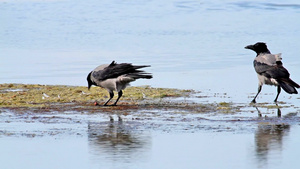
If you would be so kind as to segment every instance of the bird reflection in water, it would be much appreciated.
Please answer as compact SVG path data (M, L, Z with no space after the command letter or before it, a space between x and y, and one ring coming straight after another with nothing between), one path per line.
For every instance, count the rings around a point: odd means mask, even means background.
M281 110L278 105L279 104L276 104L277 108L277 117L280 118L281 116ZM261 117L262 117L262 113L261 112L258 108L258 107L255 106L255 107L258 112L258 116Z
M268 164L268 160L272 160L273 155L281 154L281 153L283 149L284 136L285 138L288 134L290 130L290 124L289 124L284 121L285 117L281 117L281 111L279 107L277 105L277 117L269 117L263 120L264 121L259 121L258 128L255 134L255 145L256 159L257 159L259 163L258 163L261 167L266 165ZM262 114L260 110L256 107L260 119L262 118ZM290 119L290 114L289 114L285 116Z
M101 158L106 158L110 159L114 161L123 160L130 160L142 157L144 152L145 152L149 149L151 140L150 136L142 132L137 129L140 124L137 122L131 121L123 122L122 118L119 116L117 121L114 120L112 116L110 116L110 121L89 123L88 130L89 145L90 149L94 156Z

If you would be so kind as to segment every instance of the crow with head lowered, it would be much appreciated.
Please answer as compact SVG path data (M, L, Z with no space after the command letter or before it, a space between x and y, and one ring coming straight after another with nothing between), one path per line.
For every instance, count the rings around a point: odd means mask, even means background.
M101 65L97 67L92 71L88 74L87 78L88 86L88 90L93 85L101 87L106 89L109 93L110 98L104 103L105 107L113 97L114 95L114 91L118 92L118 97L116 101L115 101L113 105L115 106L119 100L123 93L122 90L124 90L129 84L131 82L141 78L147 79L151 79L152 75L149 73L144 72L141 68L150 67L149 65L133 65L130 63L124 63L118 64L114 61L112 61L111 64Z

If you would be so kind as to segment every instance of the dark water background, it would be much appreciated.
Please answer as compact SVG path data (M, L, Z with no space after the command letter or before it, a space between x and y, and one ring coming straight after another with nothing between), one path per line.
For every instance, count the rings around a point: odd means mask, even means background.
M259 41L266 42L272 53L282 53L284 65L290 72L293 80L300 82L299 55L300 19L300 4L297 0L272 1L196 0L183 1L179 0L137 0L133 1L115 0L71 0L0 0L0 83L26 83L76 85L86 85L86 74L100 64L107 64L114 60L119 63L125 62L152 65L145 70L153 73L154 78L150 80L141 80L133 83L134 86L145 85L156 87L191 89L212 95L216 93L226 94L227 97L217 100L209 98L205 102L223 101L247 104L257 91L257 78L252 66L252 62L255 56L254 52L244 49L246 45L253 44ZM299 123L293 123L288 128L284 125L278 128L262 129L258 125L245 131L223 132L172 132L168 134L157 132L144 133L134 132L130 135L134 141L133 148L106 146L105 141L88 137L86 125L75 126L78 133L86 133L77 137L70 134L58 138L49 136L36 138L0 136L1 146L0 161L4 168L145 168L284 168L295 168L299 154ZM276 90L274 87L264 87L258 102L270 102L274 99ZM299 108L299 95L289 95L283 92L278 99ZM48 130L41 127L46 124L27 124L25 131ZM266 142L259 140L260 133L268 131L276 132ZM298 113L299 109L283 108L283 114ZM18 129L18 119L16 123L11 123L13 130ZM2 117L13 117L11 114L2 113ZM73 124L62 129L74 128ZM257 116L250 113L245 116ZM88 122L92 117L86 117Z

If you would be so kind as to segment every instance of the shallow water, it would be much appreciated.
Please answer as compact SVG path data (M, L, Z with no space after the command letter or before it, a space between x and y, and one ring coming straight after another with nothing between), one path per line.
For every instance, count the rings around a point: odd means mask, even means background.
M209 113L182 113L165 110L154 110L132 111L125 115L110 114L99 112L92 113L78 112L52 112L34 113L30 112L14 113L10 111L2 111L0 115L0 129L1 166L5 168L20 168L20 166L27 168L128 168L247 168L294 168L297 163L297 146L300 128L299 124L300 120L299 111L293 113L293 109L281 108L281 117L277 116L277 110L251 107L246 111L234 114L223 114L213 115ZM258 116L258 109L262 115Z
M146 70L153 73L154 79L135 81L132 85L150 85L154 87L193 89L200 92L192 101L203 103L220 102L233 102L234 106L247 105L257 90L257 79L251 63L256 54L243 48L260 40L266 42L273 53L282 53L284 65L290 72L293 80L300 83L300 60L298 60L300 27L300 4L297 0L279 1L235 1L231 0L203 1L168 0L164 1L116 1L22 0L0 0L0 83L26 83L80 85L87 85L85 79L88 72L100 64L106 64L112 61L152 65ZM134 112L124 118L123 124L109 122L108 115L99 113L95 115L72 113L34 114L27 112L12 113L0 110L1 122L0 144L1 150L0 157L3 168L53 168L230 168L295 168L297 155L299 135L299 95L289 95L283 92L279 97L282 107L282 118L277 118L277 109L260 108L263 117L258 116L257 108L250 106L235 114L193 114L179 115L159 110L155 112ZM262 92L256 101L271 103L275 96L276 88L264 86ZM114 139L119 135L123 140ZM142 120L132 120L132 118L142 118Z

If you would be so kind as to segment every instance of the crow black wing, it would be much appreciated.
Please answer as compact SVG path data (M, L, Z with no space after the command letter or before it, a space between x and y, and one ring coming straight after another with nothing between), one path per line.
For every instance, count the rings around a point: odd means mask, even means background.
M280 65L276 65L274 66L268 65L264 63L259 62L255 60L254 61L254 65L255 71L259 74L263 75L269 78L279 79L284 78L289 78L290 75L288 71L284 67Z
M145 71L139 70L138 69L146 67L149 67L149 65L135 66L130 63L124 63L118 64L113 61L110 65L103 69L104 70L94 71L93 74L94 78L98 79L96 80L101 80L101 81L112 78L116 78L122 75L134 73L140 73Z
M288 79L290 76L289 72L288 71L288 70L281 66L274 66L273 69L266 71L266 73L270 75L272 78L277 79Z

